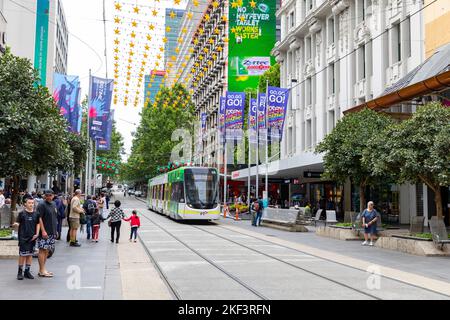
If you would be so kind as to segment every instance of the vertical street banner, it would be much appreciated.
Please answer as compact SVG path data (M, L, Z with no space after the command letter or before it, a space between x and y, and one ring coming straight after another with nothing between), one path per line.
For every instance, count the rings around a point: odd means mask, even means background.
M49 0L37 0L36 19L35 51L34 56L34 67L39 71L40 85L42 86L46 86L47 62L48 47L49 17L49 10L50 4Z
M245 97L245 93L241 92L227 92L226 97L226 106L225 121L226 137L227 141L230 140L242 140L242 135L244 119Z
M79 134L81 129L82 111L80 104L80 81L78 76L70 76L54 73L53 80L53 97L60 111L60 114L67 120L69 125L68 130Z
M106 137L108 126L108 120L110 116L111 108L110 110L113 91L113 80L100 78L91 76L91 84L89 100L89 119L90 117L89 132L92 139L106 139Z
M283 131L287 108L289 96L289 89L280 88L276 87L268 87L268 117L269 134L272 139L282 140Z
M270 69L271 66L275 64L275 60L271 55L271 51L275 44L276 40L276 4L277 0L231 0L229 6L229 26L228 91L243 91L248 88L257 88L260 76Z
M97 145L97 150L102 151L109 151L111 148L111 142L112 130L114 118L114 110L112 110L108 119L107 131L106 132L105 138L101 138L97 140L96 139Z
M201 135L203 140L206 139L206 130L207 114L205 113L201 113Z
M258 100L256 99L252 99L250 100L249 121L249 127L248 125L249 131L249 143L252 144L256 144L257 142L257 120Z
M257 109L258 124L259 140L259 144L263 144L263 140L264 142L266 138L265 128L266 128L265 112L266 108L266 94L261 92L258 96L257 101L258 111Z
M221 142L223 144L225 141L225 123L226 103L226 97L220 97L219 116L219 142Z

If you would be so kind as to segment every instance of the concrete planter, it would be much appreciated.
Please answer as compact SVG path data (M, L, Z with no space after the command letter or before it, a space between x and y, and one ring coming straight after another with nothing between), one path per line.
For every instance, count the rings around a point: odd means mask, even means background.
M341 240L359 240L363 238L362 235L358 236L355 233L352 229L347 227L325 226L320 226L316 228L316 233L317 235L336 239Z
M419 238L413 237L403 236L395 235L397 236L385 237L381 237L375 242L375 246L380 248L398 251L410 254L421 256L450 256L450 248L445 244L442 251L436 248L433 242L426 239Z
M16 259L19 255L18 241L16 240L10 240L8 241L0 241L0 259Z

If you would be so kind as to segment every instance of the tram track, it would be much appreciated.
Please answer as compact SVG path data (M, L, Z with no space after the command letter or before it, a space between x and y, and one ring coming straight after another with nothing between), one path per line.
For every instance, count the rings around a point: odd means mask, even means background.
M191 227L232 243L238 246L272 259L289 266L307 273L351 290L375 300L382 300L382 298L371 294L334 279L297 265L262 251L243 244L216 233L204 229L198 226L188 225ZM230 231L237 234L244 235L253 239L277 246L281 248L290 250L316 258L325 261L362 272L364 272L364 270L318 256L284 245L280 244L241 232L224 227L216 224L216 226L224 230ZM443 297L450 298L450 296L440 292L409 283L393 278L380 275L380 277L419 289L443 296ZM151 221L152 220L145 216L145 218ZM139 198L138 200L145 202ZM151 212L158 213L151 210Z

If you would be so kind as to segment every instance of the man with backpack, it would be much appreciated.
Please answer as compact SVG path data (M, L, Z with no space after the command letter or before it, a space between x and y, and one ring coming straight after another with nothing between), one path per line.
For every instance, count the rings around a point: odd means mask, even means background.
M83 207L86 217L86 218L87 240L90 240L93 229L92 226L92 218L96 210L97 205L96 204L95 200L92 200L92 196L88 195L86 200L83 205Z

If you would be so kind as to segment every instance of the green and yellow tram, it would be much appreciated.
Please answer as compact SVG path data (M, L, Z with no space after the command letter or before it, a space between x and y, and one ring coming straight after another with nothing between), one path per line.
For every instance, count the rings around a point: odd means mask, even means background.
M148 208L177 220L214 220L219 218L220 212L220 206L218 200L219 185L217 169L213 168L199 167L182 167L161 175L149 180L147 204Z

